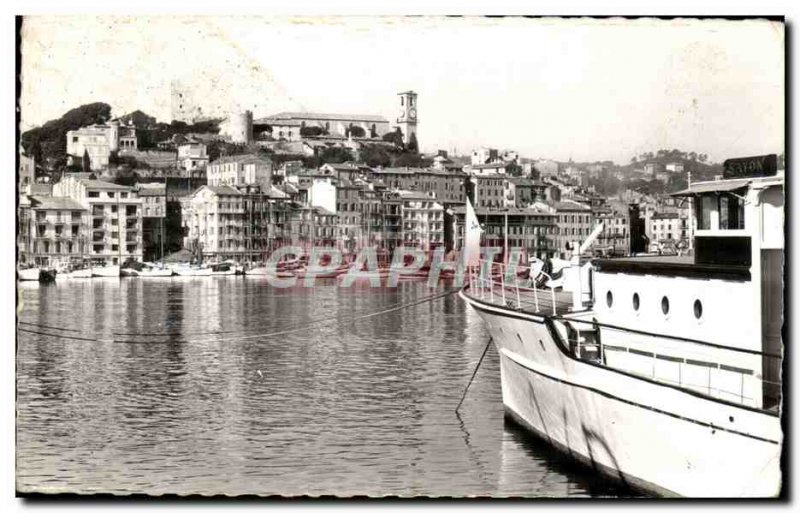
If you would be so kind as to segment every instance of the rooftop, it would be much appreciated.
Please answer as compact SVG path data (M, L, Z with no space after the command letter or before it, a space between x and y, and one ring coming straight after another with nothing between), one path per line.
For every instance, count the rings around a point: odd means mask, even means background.
M258 162L266 164L271 164L272 161L268 158L269 157L250 154L244 154L242 155L235 155L220 157L209 164L212 165L219 165L231 163L237 163L244 164Z
M214 186L210 186L206 185L204 187L218 195L241 195L240 191L233 187L228 185Z
M296 120L300 121L305 120L344 121L354 121L377 122L387 123L389 122L385 117L377 115L359 114L338 114L324 113L302 112L282 112L277 114L256 120L254 124L269 124L270 122Z
M381 174L413 174L424 170L421 168L395 167L389 167L387 168L374 169L372 173Z
M165 184L137 184L138 196L143 197L164 196L166 193L166 188Z
M550 205L557 210L568 211L589 211L591 210L589 206L575 202L567 201L562 201L558 202L554 202Z
M752 178L746 178L742 179L723 180L700 182L693 183L686 189L671 194L671 196L691 196L697 194L712 192L730 192L747 187L753 180Z
M39 210L85 210L85 208L79 203L71 198L63 197L41 196L30 196L31 208Z
M119 185L114 183L101 180L93 179L80 179L79 181L87 188L95 189L114 190L127 191L131 191L134 189L132 187Z
M479 207L474 209L476 216L497 215L505 215L506 213L511 216L520 215L534 215L555 216L556 214L532 207L522 208L524 207L496 208ZM466 210L466 206L459 205L452 208L452 211L456 214L464 214Z

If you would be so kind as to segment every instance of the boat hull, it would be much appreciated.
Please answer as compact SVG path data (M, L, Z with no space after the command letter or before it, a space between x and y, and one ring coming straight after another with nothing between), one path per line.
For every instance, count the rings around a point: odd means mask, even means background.
M167 278L173 276L173 271L170 269L153 269L151 270L143 270L139 272L138 276L142 278Z
M21 281L39 281L40 273L41 270L38 268L28 268L26 269L22 269L18 270L18 279Z
M637 489L663 496L712 497L771 497L779 494L781 485L780 461L782 441L779 417L768 412L739 406L571 357L560 342L552 320L487 304L461 293L462 297L474 308L485 322L500 356L502 397L507 416L556 448L610 477L617 479Z
M193 269L182 269L176 268L172 270L175 272L173 273L179 276L190 277L209 276L213 274L211 268Z
M101 267L94 267L91 272L93 277L120 277L121 271L120 266L116 265L111 266Z

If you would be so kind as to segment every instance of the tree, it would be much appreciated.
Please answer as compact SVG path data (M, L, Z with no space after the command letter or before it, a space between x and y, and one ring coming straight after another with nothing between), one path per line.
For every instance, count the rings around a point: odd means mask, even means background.
M324 128L317 126L304 126L300 128L300 135L303 137L317 137L325 134Z
M89 173L91 170L91 161L87 149L85 149L84 152L82 159L82 171L85 173Z
M361 138L365 137L366 133L364 129L362 127L350 124L347 131L349 136Z
M415 132L411 132L409 139L409 141L406 149L410 152L417 153L419 152L418 144Z
M506 172L511 176L517 177L522 176L523 172L523 168L515 161L508 164L506 168Z
M404 148L403 137L402 130L398 126L394 132L388 132L382 137L383 141L390 142L394 144L398 148Z
M383 167L387 167L391 165L392 159L390 152L385 147L378 144L364 144L359 151L359 159L367 165L371 167L375 167L379 166Z
M428 167L432 164L432 160L424 158L417 153L407 152L403 152L398 154L396 158L393 159L392 164L393 167Z

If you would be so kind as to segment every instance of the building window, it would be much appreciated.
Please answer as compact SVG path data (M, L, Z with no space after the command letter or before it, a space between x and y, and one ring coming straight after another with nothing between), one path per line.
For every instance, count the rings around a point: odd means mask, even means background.
M640 306L640 299L638 293L634 293L632 299L633 307L635 311L638 311Z
M606 301L608 308L611 308L613 304L613 295L611 291L607 291L606 297Z
M669 314L670 306L669 299L665 296L663 296L661 302L661 306L662 312L665 316Z
M97 191L89 191L87 195L90 198L98 198L99 196L99 192Z
M702 303L699 299L695 299L693 307L694 313L695 318L699 320L702 316L703 312L703 308Z

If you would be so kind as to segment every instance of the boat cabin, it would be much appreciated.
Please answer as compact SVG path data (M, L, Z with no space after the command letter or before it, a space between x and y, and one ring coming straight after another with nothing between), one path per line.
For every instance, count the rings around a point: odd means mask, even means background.
M597 327L605 364L702 392L712 396L757 408L775 407L780 403L783 311L784 179L783 173L772 173L765 176L735 176L720 180L691 183L688 188L672 195L692 203L695 224L694 253L689 256L650 256L594 260L591 279L592 305L590 317Z

